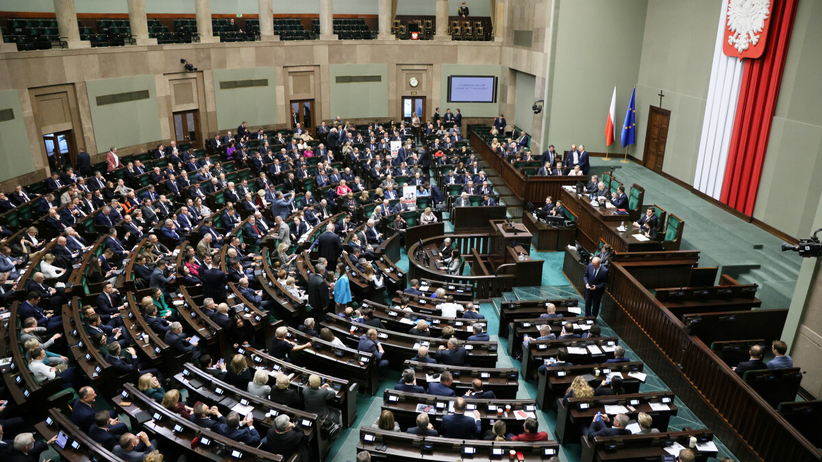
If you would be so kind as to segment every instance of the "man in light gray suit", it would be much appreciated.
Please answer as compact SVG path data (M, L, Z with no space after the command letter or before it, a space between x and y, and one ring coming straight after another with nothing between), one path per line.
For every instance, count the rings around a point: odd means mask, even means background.
M277 227L274 237L278 245L284 243L289 246L291 245L290 232L288 225L283 220L281 216L277 215L275 218L275 223Z

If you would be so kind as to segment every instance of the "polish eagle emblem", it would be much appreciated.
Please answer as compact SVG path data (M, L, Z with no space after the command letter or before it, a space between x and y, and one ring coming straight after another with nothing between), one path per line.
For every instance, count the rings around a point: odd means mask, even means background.
M769 19L771 11L771 4L770 0L729 0L727 15L727 29L731 32L728 36L727 40L729 45L736 49L739 54L743 54L752 46L756 46L764 29L767 34L766 25L766 21Z

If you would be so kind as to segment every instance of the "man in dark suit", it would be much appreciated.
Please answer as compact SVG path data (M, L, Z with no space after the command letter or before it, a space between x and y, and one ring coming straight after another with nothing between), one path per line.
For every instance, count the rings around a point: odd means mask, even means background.
M436 358L440 363L455 366L466 366L467 364L469 355L467 350L461 346L459 346L459 341L455 338L449 339L447 347L443 345L440 346L436 354Z
M218 426L225 423L225 417L222 416L216 406L210 408L205 404L201 402L196 403L190 416L189 420L195 424L213 431L215 431Z
M245 419L241 419L237 412L231 411L226 418L226 423L216 426L216 432L235 441L251 446L256 447L259 443L261 439L258 432L254 427L254 419L250 412ZM246 425L240 426L241 421Z
M629 205L628 197L625 193L625 187L621 184L616 192L612 192L611 197L611 203L618 209L627 210Z
M226 291L227 274L219 269L211 266L212 260L211 256L204 256L205 267L201 267L199 271L203 286L203 296L212 298L216 302L221 303L225 301L227 296Z
M738 375L743 376L746 371L767 369L767 365L762 361L763 355L763 348L759 345L752 345L749 350L750 359L747 361L740 362L737 366L733 368Z
M325 267L322 263L315 265L315 272L309 275L308 280L308 302L314 309L325 310L330 304L330 298L328 289L323 274ZM335 239L338 239L335 234Z
M607 286L608 278L607 269L601 265L600 257L594 257L586 270L584 276L584 281L586 289L585 294L585 316L598 316L602 296Z
M441 423L442 436L447 438L468 439L475 439L479 437L481 426L480 416L479 411L473 410L473 416L465 415L466 404L464 398L457 398L454 404L454 414L444 416Z
M102 410L95 413L95 424L90 427L87 432L88 436L111 452L118 443L120 435L111 429L118 430L119 428L123 432L128 429L115 419L111 418L109 411Z
M640 219L632 224L633 226L639 228L642 233L646 233L652 229L658 229L658 220L654 212L654 207L648 207L644 216L640 217Z
M192 352L192 362L196 362L202 354L198 346L199 345L199 341L191 343L191 337L183 337L182 330L183 332L182 325L178 322L172 322L169 330L165 335L164 340L172 349L175 355L179 355L188 352Z
M455 397L456 393L451 387L453 383L453 374L449 371L445 371L441 373L439 382L433 382L429 384L428 394L440 396Z
M482 325L476 323L472 325L473 334L467 338L467 341L489 341L490 339L489 334L484 332Z
M409 284L410 287L406 288L404 291L405 293L418 296L423 294L422 293L419 289L420 285L420 283L418 279L412 279Z
M412 393L426 393L424 387L417 385L415 375L415 371L412 369L407 369L403 371L401 381L393 388L396 390Z
M45 310L37 305L41 299L40 293L32 291L27 294L27 300L20 304L18 315L18 319L25 319L31 317L35 318L39 327L46 327L48 332L51 333L62 331L62 319L60 314L55 315L53 310Z
M617 414L613 419L612 426L609 427L610 419L607 414L596 413L597 414L593 421L590 425L587 432L588 437L605 436L614 436L631 435L631 431L625 428L629 422L629 418L624 414Z
M331 268L335 268L338 260L343 251L343 247L341 243L338 235L334 233L335 226L333 223L329 223L326 227L326 231L319 236L317 245L319 256L327 259Z
M436 364L437 360L429 356L428 351L428 347L423 345L419 347L417 354L410 360L423 363L429 363Z
M91 386L86 386L78 389L78 399L73 402L71 418L72 422L80 428L88 431L96 422L96 411L93 409L97 394ZM125 423L113 422L117 417L116 411L110 410L109 415L112 420L110 423L109 431L115 434L124 434L128 429Z
M496 399L495 393L491 390L487 391L483 390L483 383L479 378L475 378L472 382L472 389L466 392L465 397L473 399Z
M84 176L89 177L92 173L92 169L91 165L90 156L83 148L80 148L80 152L77 156L76 161L76 167L79 172Z
M295 424L291 422L288 416L284 414L277 416L274 420L274 425L271 426L266 435L265 449L272 453L281 455L284 461L296 453L299 454L299 460L304 461L309 461L308 444L304 444L305 434L301 429L295 428Z
M170 323L162 317L157 316L158 312L156 305L149 305L145 310L144 319L149 327L156 333L162 337L170 330Z

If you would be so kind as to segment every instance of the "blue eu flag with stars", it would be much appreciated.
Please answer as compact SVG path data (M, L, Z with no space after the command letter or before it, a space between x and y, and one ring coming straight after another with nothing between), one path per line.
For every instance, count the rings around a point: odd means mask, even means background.
M635 96L636 88L634 88L630 100L628 109L627 109L621 133L621 142L623 147L627 147L629 145L635 144L636 132L635 109Z

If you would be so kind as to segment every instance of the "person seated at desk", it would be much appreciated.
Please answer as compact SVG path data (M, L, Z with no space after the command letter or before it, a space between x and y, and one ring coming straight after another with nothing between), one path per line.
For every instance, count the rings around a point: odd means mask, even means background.
M573 322L564 322L562 328L560 335L558 339L562 340L569 339L581 338L581 335L574 332Z
M287 327L281 326L276 329L275 333L275 337L269 350L269 354L276 358L290 361L289 354L293 351L297 351L311 347L311 341L301 345L297 345L293 342L286 339L288 331Z
M568 349L564 347L557 348L557 358L548 358L548 363L540 366L537 370L538 373L543 374L547 371L549 367L574 366L568 360ZM590 387L587 388L591 388L591 396L595 395L594 394L594 389ZM584 384L588 385L588 381Z
M631 435L631 432L625 428L629 422L629 418L624 414L617 414L613 419L613 423L607 414L598 413L590 425L587 430L587 437L592 438L598 436L616 436ZM611 426L607 425L611 422Z
M375 328L379 328L381 329L386 327L383 324L380 319L374 317L374 309L364 308L361 311L361 313L363 318L362 323Z
M749 350L750 360L741 362L735 367L732 369L740 376L744 376L745 371L767 369L767 365L762 361L763 355L763 348L759 345L752 345Z
M455 413L451 415L447 415L443 417L441 426L442 432L442 436L446 438L469 439L476 439L479 435L481 428L480 414L478 410L474 410L472 415L465 415L466 405L465 400L461 397L456 399L454 406Z
M556 312L556 308L555 304L549 302L546 306L546 313L540 315L540 318L563 318L563 314L557 314Z
M115 446L112 452L115 455L128 462L143 462L147 455L156 450L157 444L156 440L149 440L148 435L144 432L140 432L136 435L127 432L120 437L119 444ZM139 450L144 446L145 450Z
M463 306L457 303L452 295L447 295L443 303L438 304L436 307L440 312L442 317L453 318L457 318L457 313L465 311L464 310Z
M628 197L625 193L625 189L624 185L619 185L617 192L612 192L610 202L619 210L627 210L629 205Z
M652 427L653 423L653 419L648 413L640 412L637 418L637 422L640 428L640 434L659 433L659 429Z
M254 374L252 381L248 382L247 387L248 392L263 399L268 399L271 392L271 387L267 384L269 376L264 369L257 369Z
M625 390L622 386L624 380L619 376L610 376L602 381L600 385L596 388L595 392L595 396L605 396L618 395L625 394Z
M614 346L614 358L606 361L605 363L614 363L627 362L630 360L624 357L625 353L624 347L620 346Z
M210 408L205 404L201 402L197 402L194 406L191 414L189 420L199 426L214 431L217 426L225 423L225 418L220 413L216 405Z
M423 319L419 319L416 323L415 327L410 330L408 334L418 337L430 337L431 335L430 329L427 321Z
M479 378L475 378L472 382L472 388L466 392L464 396L467 398L478 399L496 399L495 393L491 390L487 391L483 390L483 383Z
M492 441L511 441L512 434L507 433L507 426L504 420L497 420L494 424L491 429L487 430L483 436L481 440Z
M789 368L793 367L793 361L791 357L787 355L787 347L786 343L780 340L775 340L772 344L772 351L776 357L767 363L767 369L776 369Z
M476 306L472 302L468 302L465 306L462 318L469 319L485 319L484 315L478 313Z
M433 424L430 423L430 419L427 413L420 413L416 418L416 426L408 428L407 433L412 434L423 436L439 436L439 433L434 428Z
M420 286L420 283L418 279L411 279L410 283L408 288L404 289L404 293L418 296L424 294L419 290Z
M164 397L166 392L160 383L160 381L157 377L150 373L145 373L139 377L137 385L138 390L140 391L148 397L159 403Z
M531 341L535 341L548 340L552 340L556 339L556 335L551 332L551 325L538 325L537 329L539 333L539 337L535 338L525 335L523 339L522 345L523 349L528 349Z
M238 353L234 355L231 361L224 380L229 384L240 389L246 389L249 382L253 380L253 373L251 368L249 368L244 356Z
M455 338L448 339L447 347L444 345L440 345L435 357L443 364L455 366L466 366L468 361L469 353L465 348L459 345L459 340Z
M384 349L378 340L378 333L376 329L370 327L367 332L360 337L357 349L362 352L371 353L377 362L380 369L387 367L389 363L387 359L383 359Z
M543 431L538 431L538 419L531 417L529 417L524 420L523 427L524 433L511 437L512 441L536 442L537 441L548 441L548 434Z
M185 419L190 419L192 408L186 405L180 401L180 390L172 389L167 391L161 402L161 406L174 413L179 415Z
M288 415L282 414L274 418L274 423L268 431L265 439L264 448L271 453L281 455L284 461L288 459L297 452L300 461L309 461L308 445L304 443L305 436L304 432L299 429L295 429L295 424L291 422Z
M596 199L600 197L607 198L608 194L608 190L605 186L604 182L599 182L597 186L597 189L591 192L590 197L592 200Z
M646 214L637 221L633 223L633 227L638 228L641 232L646 233L651 229L658 229L658 219L654 213L654 208L649 206L646 210Z
M543 166L539 168L536 174L536 176L548 176L552 175L552 171L550 162L545 162Z
M429 356L429 347L424 345L419 347L417 354L410 360L423 363L429 363L436 364L437 360Z
M416 383L415 371L412 369L405 369L402 374L401 381L393 388L396 390L412 393L426 393L425 389L421 386Z
M254 421L253 416L250 412L247 417L241 422L245 424L245 428L240 428L241 420L237 412L231 411L226 418L226 423L216 426L216 432L233 440L251 446L255 446L259 443L261 439L258 432L254 427Z
M459 198L454 201L454 207L464 207L471 206L470 200L469 200L467 192L462 192Z
M78 390L78 397L74 402L72 406L71 421L81 429L86 429L86 431L96 424L96 413L93 407L96 399L97 395L93 388L89 386L84 386ZM108 415L112 419L109 423L113 426L108 430L116 434L122 434L128 430L125 423L116 422L117 416L114 410L110 410Z
M559 199L556 203L555 207L549 212L549 215L552 216L564 217L566 216L566 212L564 207L562 203Z
M455 391L451 387L453 383L453 374L449 371L446 370L440 374L440 382L430 382L428 389L428 394L433 395L451 397L456 396Z
M274 402L285 405L294 409L303 409L304 405L304 402L302 397L296 389L290 388L290 382L288 376L280 371L276 377L275 381L276 387L272 388L271 390L269 399Z
M95 413L95 424L90 427L87 432L88 436L106 449L112 451L117 444L121 434L127 430L117 419L111 417L109 411L102 410ZM136 450L141 451L145 449L145 444L141 447ZM120 430L120 434L115 432Z
M488 333L483 332L483 328L481 324L476 323L472 325L473 335L469 336L466 341L489 341L490 337Z
M398 432L402 430L399 424L395 419L393 413L389 410L386 409L381 411L380 415L371 427L383 430L390 431L394 431Z

